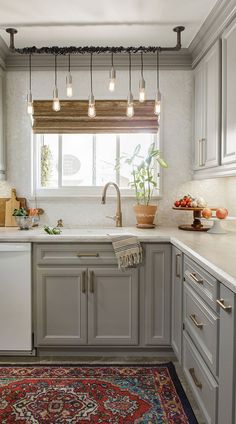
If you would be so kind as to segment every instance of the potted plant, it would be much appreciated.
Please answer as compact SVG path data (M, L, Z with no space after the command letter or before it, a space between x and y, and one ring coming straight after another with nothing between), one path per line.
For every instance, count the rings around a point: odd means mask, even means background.
M155 167L155 162L158 162L161 167L166 168L168 166L160 154L160 151L155 147L155 143L152 143L149 148L146 157L140 156L141 144L137 145L131 157L123 156L124 162L132 167L132 181L130 185L135 191L136 200L137 202L134 206L134 210L136 215L137 225L140 227L146 228L153 227L153 225L157 209L157 205L150 203L152 199L154 189L157 188L157 184L154 171Z

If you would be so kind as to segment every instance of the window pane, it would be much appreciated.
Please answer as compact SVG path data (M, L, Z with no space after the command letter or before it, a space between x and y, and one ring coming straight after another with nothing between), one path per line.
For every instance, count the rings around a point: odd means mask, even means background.
M89 134L66 134L62 136L62 186L89 186L93 185L93 135Z
M120 187L124 188L129 186L129 181L131 181L131 175L132 167L129 165L124 163L124 159L123 161L121 157L126 156L131 157L137 145L141 145L139 156L146 156L148 149L150 145L154 140L153 134L143 133L145 134L120 134L120 154L121 158L120 167ZM141 162L141 158L137 158L137 163Z
M116 173L115 169L116 159L116 134L97 134L96 137L96 185L99 186L103 185L109 181L116 181Z
M40 183L41 188L54 188L58 187L58 135L52 134L46 134L43 136L38 136L39 138L40 151L39 155L40 159L40 177L39 175Z

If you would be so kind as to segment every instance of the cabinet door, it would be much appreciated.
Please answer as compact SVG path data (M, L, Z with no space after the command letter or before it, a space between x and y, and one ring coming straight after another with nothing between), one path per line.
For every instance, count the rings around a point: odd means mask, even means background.
M0 68L0 180L5 180L5 163L4 134L4 74L2 70Z
M90 345L136 345L138 341L138 269L131 269L123 272L117 269L111 268L90 268L88 276L88 341Z
M182 300L183 268L182 261L183 263L182 252L174 246L172 248L172 315L172 324L171 341L172 347L174 351L179 362L182 363L182 325L183 327L182 318Z
M213 167L219 165L219 156L220 134L220 113L219 104L220 86L219 88L220 80L220 50L219 41L217 41L207 54L204 60L204 82L205 80L204 89L205 102L204 119L204 133L202 145L203 151L203 158L204 168Z
M235 112L236 108L236 47L235 49L236 41L236 21L234 20L232 24L227 28L222 37L222 164L235 163L236 161L236 116Z
M220 132L219 119L220 115L219 110L219 96L220 92L219 88L220 80L220 46L218 40L213 46L208 53L202 60L197 67L194 73L195 89L194 128L195 164L195 169L200 169L213 167L219 165L219 154Z
M170 345L170 334L171 298L170 294L171 280L171 246L167 244L150 244L146 246L145 282L145 345Z
M38 268L35 283L35 306L36 314L35 321L36 329L35 327L36 346L61 346L86 344L87 340L87 302L86 285L86 268L58 268Z
M203 147L204 139L203 141L204 135L204 105L205 107L204 98L204 65L201 61L194 71L194 153L195 151L194 158L194 169L201 169L204 164L203 161Z
M235 393L236 389L235 385L236 369L235 364L236 346L236 320L235 307L236 303L235 298L236 295L222 284L220 286L220 301L222 306L218 308L220 313L219 350L219 398L218 402L219 408L218 423L225 423L229 424L234 423L235 397Z

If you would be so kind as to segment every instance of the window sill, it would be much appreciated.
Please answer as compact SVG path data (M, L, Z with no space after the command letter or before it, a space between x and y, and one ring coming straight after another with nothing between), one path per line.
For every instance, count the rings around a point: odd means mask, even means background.
M101 199L103 187L99 187L93 188L88 189L86 188L81 188L80 190L72 189L42 189L36 190L36 192L32 194L29 200L34 200L35 198L43 200L66 199L70 198L73 199ZM120 189L122 199L135 199L135 195L133 191L128 189ZM107 193L107 197L111 198L116 199L116 193L114 187L109 187ZM152 197L153 200L158 200L162 198L162 195L156 191Z

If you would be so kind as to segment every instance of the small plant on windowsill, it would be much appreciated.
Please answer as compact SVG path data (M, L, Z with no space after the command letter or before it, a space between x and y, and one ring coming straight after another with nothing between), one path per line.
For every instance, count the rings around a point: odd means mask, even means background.
M132 180L129 185L134 189L137 203L134 207L138 227L149 228L154 226L154 221L157 209L157 205L150 204L155 189L157 189L157 184L154 171L156 161L163 168L168 168L167 164L161 156L160 151L155 147L155 143L152 143L149 148L146 157L140 156L141 145L139 143L135 148L133 153L130 157L124 156L120 159L125 161L124 162L132 167Z

